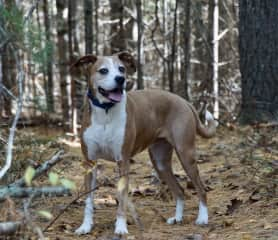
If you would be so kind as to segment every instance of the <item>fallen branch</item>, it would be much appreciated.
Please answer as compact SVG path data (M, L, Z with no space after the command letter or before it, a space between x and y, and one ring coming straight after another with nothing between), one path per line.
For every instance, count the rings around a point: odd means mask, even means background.
M60 161L62 160L62 155L64 154L64 150L59 150L55 155L54 154L50 160L48 160L45 162L35 170L35 174L34 175L33 180L37 178L41 175L47 171L56 164ZM23 177L18 180L17 180L13 183L12 183L7 187L21 187L25 186L25 181L24 177Z
M70 191L69 189L62 186L46 187L19 187L15 186L11 187L7 186L7 187L0 188L0 201L4 200L8 197L15 198L19 198L28 197L32 195L35 197L48 196L53 196L57 197L59 196L70 195Z
M6 222L0 223L0 236L9 235L14 234L19 228L21 224L20 220L15 222Z
M84 192L80 194L72 200L62 209L61 210L55 218L53 219L52 220L43 230L43 232L46 232L50 227L51 226L56 222L61 215L75 202L82 197L96 190L101 186L99 185L97 185L97 186L89 191Z

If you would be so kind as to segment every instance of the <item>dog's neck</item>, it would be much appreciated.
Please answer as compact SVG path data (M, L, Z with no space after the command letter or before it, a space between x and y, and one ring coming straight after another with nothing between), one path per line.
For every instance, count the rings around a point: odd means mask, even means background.
M90 89L88 89L87 94L88 97L92 105L95 105L93 106L98 107L104 110L105 110L105 111L107 115L108 111L117 103L111 102L105 102L101 103L97 97L95 96L94 95Z
M123 96L121 102L117 103L113 103L113 107L112 105L107 111L104 107L100 107L99 105L95 105L94 103L88 95L90 105L92 110L91 112L92 116L92 120L93 118L98 124L105 125L111 122L111 121L115 121L117 118L121 118L121 117L125 112L126 114L126 104L127 98L126 93L124 90ZM101 104L108 104L111 102L103 103L98 102Z

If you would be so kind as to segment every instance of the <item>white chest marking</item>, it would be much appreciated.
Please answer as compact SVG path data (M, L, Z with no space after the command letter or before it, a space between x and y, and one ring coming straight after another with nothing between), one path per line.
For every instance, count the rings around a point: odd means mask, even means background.
M87 146L88 154L88 158L91 160L96 160L99 158L110 160L115 160L117 161L122 160L122 147L124 142L126 123L127 116L126 109L126 94L125 92L120 103L118 103L113 107L106 113L105 110L92 105L91 125L84 131L83 136L84 141Z

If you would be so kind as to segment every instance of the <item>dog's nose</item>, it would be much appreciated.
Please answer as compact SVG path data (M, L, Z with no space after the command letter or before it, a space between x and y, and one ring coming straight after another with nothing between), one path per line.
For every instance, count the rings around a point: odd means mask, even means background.
M123 85L125 81L125 77L121 76L117 76L116 75L115 80L117 83L117 84L122 85Z

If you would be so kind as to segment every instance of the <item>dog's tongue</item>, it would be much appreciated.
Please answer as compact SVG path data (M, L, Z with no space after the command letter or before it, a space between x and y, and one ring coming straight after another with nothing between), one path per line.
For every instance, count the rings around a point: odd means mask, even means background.
M120 102L122 97L122 93L119 91L115 92L109 92L108 98L113 101L116 102Z

